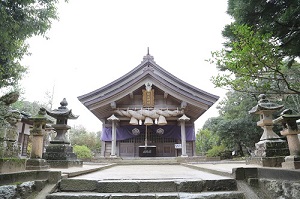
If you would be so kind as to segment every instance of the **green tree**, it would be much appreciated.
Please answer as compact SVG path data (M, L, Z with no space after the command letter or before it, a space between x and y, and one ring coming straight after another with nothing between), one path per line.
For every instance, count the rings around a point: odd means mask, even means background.
M244 151L248 150L253 149L255 143L258 142L262 134L262 129L257 126L258 117L256 116L249 115L248 111L258 103L251 95L244 93L232 91L227 93L225 98L219 103L218 107L220 116L219 117L211 118L205 122L203 128L207 129L214 133L218 135L221 142L227 149L231 150L235 150L239 151L240 155L245 156Z
M69 130L69 135L71 144L74 145L84 145L88 147L91 150L95 152L100 150L101 144L100 138L101 134L101 133L88 132L84 126L80 125L79 126L75 126Z
M234 36L232 36L231 31L231 26L238 24L246 24L254 29L254 31L259 32L263 34L267 33L271 33L273 38L276 40L284 56L289 56L290 60L300 56L300 52L299 48L300 42L300 4L299 0L290 0L286 1L272 0L228 0L228 6L227 13L234 18L235 22L231 24L226 26L223 32L224 36L230 39L231 43L234 39Z
M283 1L269 0L271 1L259 0L251 0L247 1L239 0L229 0L228 5L227 12L235 20L230 24L226 25L222 33L227 40L224 44L225 48L220 51L213 52L211 62L216 64L220 71L225 72L213 78L214 84L219 87L227 87L234 90L252 93L272 93L281 96L284 101L289 94L300 95L300 84L298 80L300 76L300 65L295 61L300 55L299 47L300 41L300 2L297 0Z
M0 1L0 88L15 85L21 78L26 69L20 62L24 55L29 54L28 49L27 39L35 35L45 36L46 31L51 27L52 20L58 20L56 4L60 1L56 0L23 0L21 1L9 0Z
M283 102L284 102L285 109L286 108L292 110L293 113L300 113L300 95L288 95Z
M214 146L218 145L220 144L220 140L217 134L207 129L199 129L196 135L196 148L197 154L204 154L210 149Z
M212 78L213 83L218 87L226 87L238 91L252 93L267 93L284 95L285 94L300 94L300 83L298 80L300 76L300 65L296 62L290 65L288 61L284 61L284 55L279 45L272 37L270 33L263 34L254 31L250 26L244 25L232 25L231 30L234 37L230 42L226 44L226 48L212 53L212 57L209 61L217 66L218 69L223 72Z
M210 157L214 157L221 156L223 152L224 153L226 151L226 147L223 145L219 145L217 146L217 145L207 151L207 156Z
M37 114L40 109L40 107L41 107L39 102L32 102L21 100L19 100L13 104L12 104L11 108L19 111L30 115L31 116L33 116Z
M52 98L51 94L48 93L50 92L46 92L45 95L45 101L39 102L41 101L37 101L31 102L26 100L22 97L23 96L19 97L18 101L14 103L11 105L12 109L19 110L17 111L23 112L30 115L30 116L34 116L37 114L41 107L51 110L52 104ZM54 120L53 117L52 119Z

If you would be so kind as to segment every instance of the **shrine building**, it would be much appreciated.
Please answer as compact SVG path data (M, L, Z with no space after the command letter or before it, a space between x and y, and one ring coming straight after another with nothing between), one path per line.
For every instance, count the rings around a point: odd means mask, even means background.
M174 157L179 156L186 157L195 155L195 127L194 122L214 104L219 98L219 97L195 87L179 79L155 63L153 56L148 53L139 65L121 77L103 87L78 97L79 101L97 117L102 123L102 136L101 155L105 157Z

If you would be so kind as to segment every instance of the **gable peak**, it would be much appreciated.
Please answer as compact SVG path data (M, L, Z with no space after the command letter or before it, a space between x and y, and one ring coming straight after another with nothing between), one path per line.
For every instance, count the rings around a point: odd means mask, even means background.
M148 61L153 61L154 63L154 57L150 55L149 50L149 46L147 49L147 56L146 54L143 58L143 61L141 62Z

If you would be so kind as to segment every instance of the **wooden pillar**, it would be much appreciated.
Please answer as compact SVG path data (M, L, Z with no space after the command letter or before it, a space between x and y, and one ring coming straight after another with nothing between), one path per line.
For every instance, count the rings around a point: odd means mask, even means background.
M180 121L181 129L181 139L182 153L181 157L188 157L187 153L186 152L186 136L185 125L185 121L189 121L191 119L189 118L185 115L181 116L183 117L178 118L178 121Z
M112 122L112 140L111 153L110 157L113 158L117 157L116 154L116 122L120 120L113 114L112 116L107 119L108 120Z

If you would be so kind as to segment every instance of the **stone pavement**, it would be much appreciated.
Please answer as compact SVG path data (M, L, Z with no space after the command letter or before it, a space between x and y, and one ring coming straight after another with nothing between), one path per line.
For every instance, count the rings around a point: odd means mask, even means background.
M225 177L197 170L183 166L179 165L119 165L103 170L94 172L89 174L77 176L73 178L80 179L105 180L155 180L184 179L201 179L205 180L212 179L212 180L225 179Z
M115 165L114 163L108 164L104 164L98 163L96 164L84 163L82 167L78 167L62 168L51 168L48 170L53 171L61 171L62 175L62 178L67 178L81 175L89 173L106 169L111 167Z
M133 179L131 178L140 179L163 179L186 178L203 178L214 179L218 178L220 179L225 177L223 176L231 176L233 168L262 167L259 165L248 165L244 162L240 161L235 162L233 161L227 162L218 161L214 162L188 163L183 163L180 165L117 165L114 163L93 163L85 162L82 167L73 167L65 169L52 168L49 170L56 171L61 171L63 178L67 178L79 176L76 178L89 178L93 179L97 178L102 179Z

